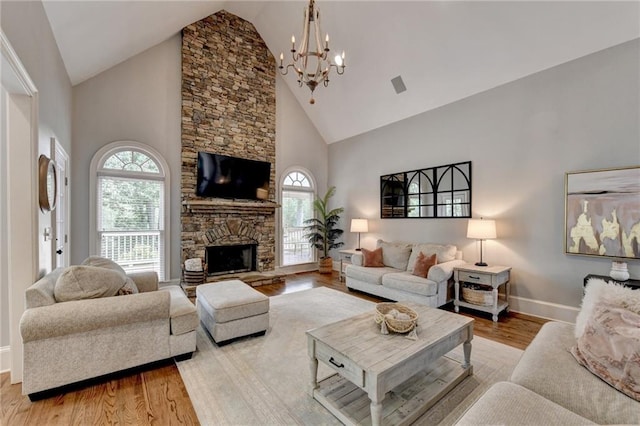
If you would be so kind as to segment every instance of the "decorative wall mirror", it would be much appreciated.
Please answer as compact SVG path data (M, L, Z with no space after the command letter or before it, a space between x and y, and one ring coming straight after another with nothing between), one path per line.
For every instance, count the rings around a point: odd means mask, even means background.
M55 164L51 159L44 155L40 155L39 160L39 205L42 212L52 211L55 207L57 195L57 178Z
M381 208L381 218L471 218L471 161L381 176L380 180Z

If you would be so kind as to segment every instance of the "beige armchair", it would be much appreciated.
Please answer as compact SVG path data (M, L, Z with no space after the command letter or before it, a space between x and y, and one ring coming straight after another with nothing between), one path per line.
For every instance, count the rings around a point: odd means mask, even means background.
M61 302L57 302L54 296L55 284L65 268L58 268L34 283L26 292L26 310L21 318L20 328L24 346L23 394L28 394L32 400L47 395L42 393L65 385L123 370L160 360L180 356L189 356L196 348L195 330L198 324L198 317L195 307L187 298L178 286L159 287L156 273L138 273L128 275L135 283L140 293L127 295Z

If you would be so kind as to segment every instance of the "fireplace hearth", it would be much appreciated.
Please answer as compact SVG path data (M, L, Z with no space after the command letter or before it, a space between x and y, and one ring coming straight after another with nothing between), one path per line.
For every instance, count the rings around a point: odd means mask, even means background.
M205 260L208 266L207 273L211 276L244 272L256 271L257 259L257 244L236 244L234 245L208 246L205 253Z

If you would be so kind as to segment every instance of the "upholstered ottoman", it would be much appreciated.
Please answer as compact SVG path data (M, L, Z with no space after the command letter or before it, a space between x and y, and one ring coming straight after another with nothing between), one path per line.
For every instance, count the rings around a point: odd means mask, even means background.
M203 284L196 287L196 305L200 320L215 342L219 345L225 344L235 338L252 335L264 335L269 326L269 298L262 294L240 280L229 280L208 284Z

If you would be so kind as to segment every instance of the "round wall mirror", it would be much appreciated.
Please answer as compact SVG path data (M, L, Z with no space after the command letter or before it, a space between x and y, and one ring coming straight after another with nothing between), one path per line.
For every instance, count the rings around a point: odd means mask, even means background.
M39 160L39 204L41 211L45 212L53 210L55 207L57 195L57 181L56 170L54 162L44 155L40 155Z

